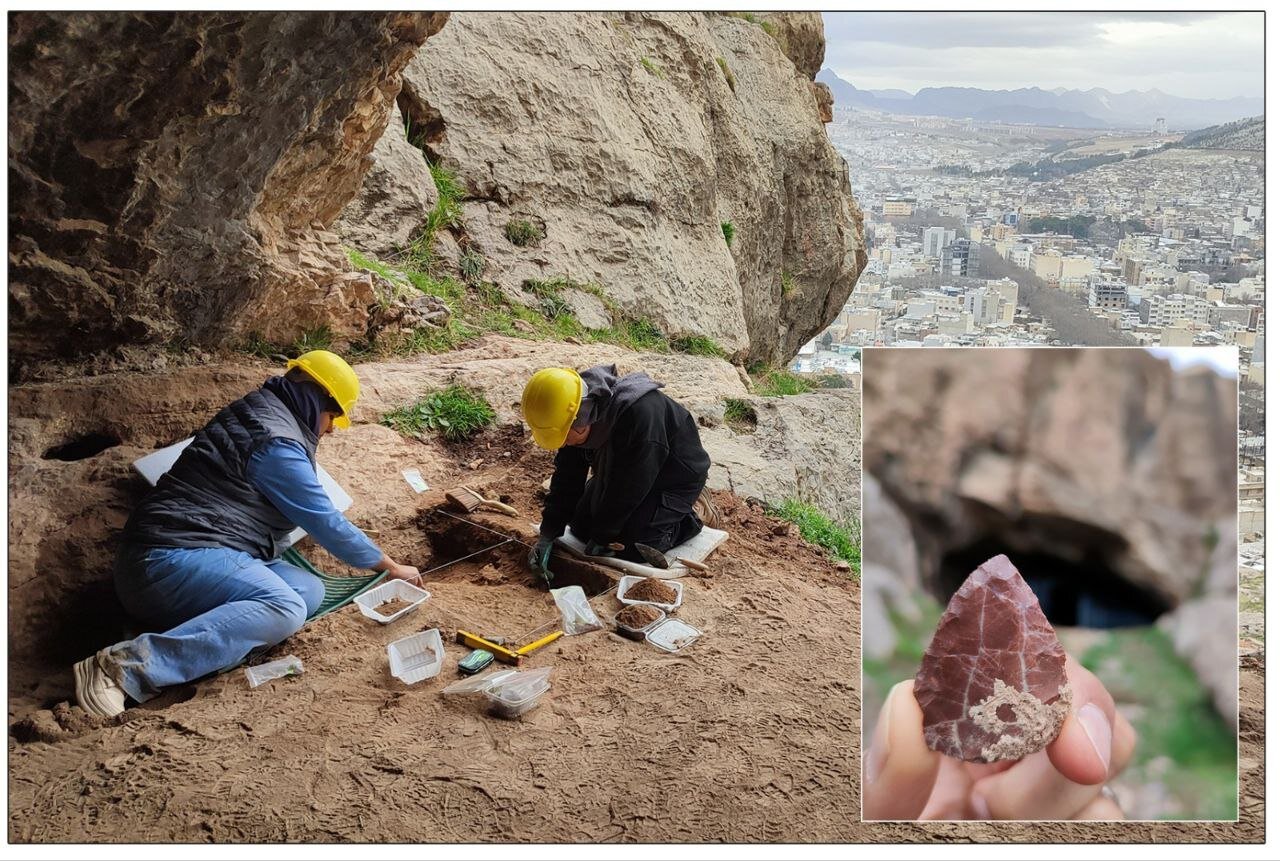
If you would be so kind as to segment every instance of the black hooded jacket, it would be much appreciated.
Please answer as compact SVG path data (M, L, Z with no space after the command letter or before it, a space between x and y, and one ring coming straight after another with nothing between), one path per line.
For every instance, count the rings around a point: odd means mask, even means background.
M588 537L604 545L618 539L628 518L652 491L691 490L694 497L706 482L711 460L702 446L696 423L688 410L655 388L618 412L605 439L598 439L595 425L585 446L563 446L555 456L555 470L544 508L540 533L545 537L557 537L563 533L585 493L590 496L595 534Z

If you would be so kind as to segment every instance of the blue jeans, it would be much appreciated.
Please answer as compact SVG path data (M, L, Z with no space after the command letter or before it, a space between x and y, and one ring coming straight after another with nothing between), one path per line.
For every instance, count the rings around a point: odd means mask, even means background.
M119 671L117 679L130 697L142 703L165 688L237 666L254 650L276 645L301 628L307 618L320 606L324 596L324 585L316 576L280 561L264 562L243 552L222 548L122 548L115 566L115 589L126 610L150 630L164 633L148 633L110 647L109 656Z

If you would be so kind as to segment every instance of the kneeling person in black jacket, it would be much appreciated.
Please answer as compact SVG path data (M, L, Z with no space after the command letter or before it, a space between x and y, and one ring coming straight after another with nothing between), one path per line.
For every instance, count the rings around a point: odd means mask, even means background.
M707 480L710 460L700 441L697 425L688 410L659 391L662 385L641 372L618 377L616 367L601 365L579 372L566 368L546 368L534 374L525 387L521 410L538 446L556 452L555 469L544 506L539 539L529 559L533 572L551 582L548 564L554 539L562 535L566 526L587 545L588 555L612 555L665 567L664 552L694 537L703 527L693 507ZM623 550L610 550L610 544L623 546Z

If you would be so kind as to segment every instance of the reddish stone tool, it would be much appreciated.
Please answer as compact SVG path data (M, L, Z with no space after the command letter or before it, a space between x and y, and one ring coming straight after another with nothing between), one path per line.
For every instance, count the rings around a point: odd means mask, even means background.
M924 715L924 736L929 748L971 763L1018 759L1043 749L1056 738L1071 703L1071 692L1065 672L1065 652L1030 588L1007 557L1001 554L984 563L968 577L949 602L917 673L913 690Z

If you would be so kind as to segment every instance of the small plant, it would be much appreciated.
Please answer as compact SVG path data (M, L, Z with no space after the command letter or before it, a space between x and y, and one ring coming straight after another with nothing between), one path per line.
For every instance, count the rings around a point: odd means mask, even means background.
M736 228L732 221L721 222L721 228L727 246L731 248L733 244L736 233Z
M778 397L803 394L813 391L814 385L807 380L786 370L780 369L775 369L768 372L757 381L757 393L766 397Z
M668 343L666 337L658 326L650 320L631 318L623 321L621 325L616 327L622 345L637 351L664 352L668 351Z
M666 77L665 73L662 68L647 57L641 57L640 62L643 67L651 74L661 79Z
M795 294L798 289L798 286L793 276L784 269L781 274L782 298L789 298Z
M717 56L716 61L722 72L725 79L732 91L736 91L736 79L729 68L727 62L723 56Z
M540 230L534 223L526 219L512 219L506 224L504 232L507 238L514 245L524 247L534 244L542 239Z
M255 332L249 334L241 346L242 351L263 359L270 359L284 352L283 347L265 340L259 333Z
M722 358L726 355L725 351L713 340L704 336L696 335L679 335L671 338L669 343L673 351L691 355Z
M750 12L729 12L730 16L739 18L748 22L759 26L767 33L771 36L777 36L776 27L770 22L764 20L754 13Z
M428 394L410 406L391 411L383 416L381 423L403 434L417 435L432 429L450 442L466 441L496 422L496 412L482 395L459 385L452 385L445 389Z
M726 424L736 431L743 432L752 432L757 426L758 418L755 408L747 401L736 398L726 398L724 416Z
M848 389L853 388L853 382L847 377L838 373L825 373L815 377L816 387L826 389Z
M479 281L484 272L486 261L482 254L469 246L462 254L459 260L459 271L464 282L471 284Z
M333 340L332 333L328 326L324 325L304 331L293 343L290 348L290 356L294 357L313 350L326 350L331 347Z
M828 517L813 505L788 498L780 506L770 506L770 514L797 525L804 540L822 547L835 558L848 562L856 579L860 570L860 537L856 526L836 521Z

